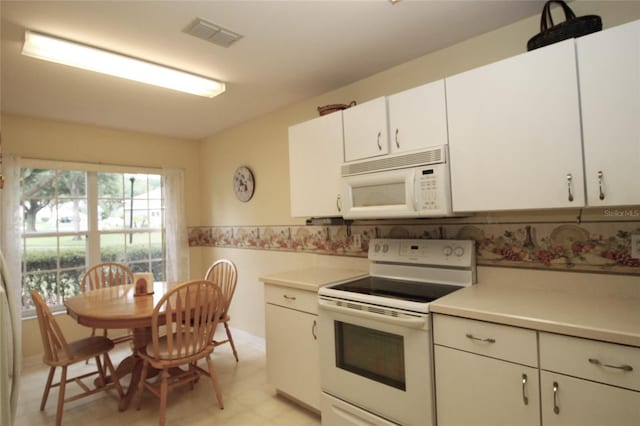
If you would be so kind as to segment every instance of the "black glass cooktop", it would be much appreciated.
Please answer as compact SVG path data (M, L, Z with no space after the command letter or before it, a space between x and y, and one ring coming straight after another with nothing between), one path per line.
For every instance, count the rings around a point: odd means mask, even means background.
M366 277L364 278L341 284L331 286L332 289L370 295L374 296L385 297L416 302L427 303L435 300L461 288L457 286L429 283L424 283L376 277Z

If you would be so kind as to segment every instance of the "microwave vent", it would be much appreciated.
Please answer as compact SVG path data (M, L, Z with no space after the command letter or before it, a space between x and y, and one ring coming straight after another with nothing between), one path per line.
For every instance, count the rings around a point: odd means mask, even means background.
M371 160L363 162L344 164L342 167L342 176L346 176L384 170L389 170L417 166L442 163L446 162L444 146L436 148L408 154Z

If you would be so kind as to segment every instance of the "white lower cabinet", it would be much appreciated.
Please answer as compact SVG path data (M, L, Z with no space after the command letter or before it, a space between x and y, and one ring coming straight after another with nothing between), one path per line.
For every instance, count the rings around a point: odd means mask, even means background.
M618 426L640 426L640 393L633 391L554 373L541 371L542 425L547 426L601 426L605 425Z
M640 347L629 346L439 314L433 314L433 321L437 426L497 426L501 425L534 426L640 426Z
M442 426L483 426L506 426L521 425L540 426L539 410L538 369L439 346L435 346L436 373L437 425Z
M598 426L602 425L623 426L640 426L640 348L548 333L539 332L541 380L542 417L543 426Z
M536 352L536 331L441 315L434 315L434 352L437 424L441 426L540 426L539 381ZM532 366L522 365L530 362Z
M321 390L320 382L319 351L317 336L317 295L312 292L270 285L265 285L266 311L266 333L267 381L278 390L312 408L319 411Z

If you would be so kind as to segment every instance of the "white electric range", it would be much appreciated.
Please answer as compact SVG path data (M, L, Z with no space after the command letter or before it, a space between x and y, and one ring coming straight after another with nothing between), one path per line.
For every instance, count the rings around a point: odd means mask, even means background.
M347 426L364 424L383 425L415 425L428 426L434 424L433 373L429 309L430 302L459 289L473 284L476 280L475 246L473 241L449 240L422 240L376 239L369 242L369 276L344 283L330 285L319 288L319 326L322 397L322 424L326 426Z

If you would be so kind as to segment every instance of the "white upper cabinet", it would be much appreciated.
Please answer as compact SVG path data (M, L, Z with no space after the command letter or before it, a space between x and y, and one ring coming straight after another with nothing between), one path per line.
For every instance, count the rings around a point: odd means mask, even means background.
M289 127L290 197L292 217L318 217L341 216L340 193L341 176L340 169L343 159L343 137L342 112L336 112L305 122Z
M573 207L584 206L584 189L577 72L574 43L572 39L526 53L456 75L446 79L453 210L459 212Z
M423 149L427 147L447 144L446 106L444 80L440 80L401 92L388 97L390 149L394 153Z
M385 97L381 97L358 105L350 108L343 111L344 125L344 161L348 162L383 155L389 153L389 144L387 120L387 102Z
M632 23L624 25L577 39L577 45L585 163L585 176L587 188L587 204L591 206L625 205L640 204L640 119L640 20Z

